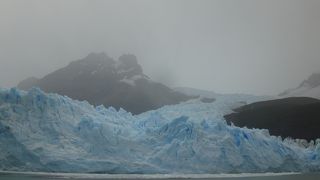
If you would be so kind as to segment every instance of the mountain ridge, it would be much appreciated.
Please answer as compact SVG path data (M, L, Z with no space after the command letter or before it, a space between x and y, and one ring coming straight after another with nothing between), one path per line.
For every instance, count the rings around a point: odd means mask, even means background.
M38 87L46 92L53 93L57 93L62 95L66 95L74 99L85 100L94 105L98 105L102 104L106 106L112 106L118 109L121 107L135 114L138 114L149 110L158 108L164 105L174 104L191 99L192 97L179 92L177 92L162 84L151 80L148 76L144 74L142 68L138 63L136 56L129 54L125 54L119 57L118 61L115 61L104 53L91 53L86 57L79 60L73 61L66 66L55 71L39 79L35 78L28 78L20 82L17 86L20 89L27 90L34 86Z

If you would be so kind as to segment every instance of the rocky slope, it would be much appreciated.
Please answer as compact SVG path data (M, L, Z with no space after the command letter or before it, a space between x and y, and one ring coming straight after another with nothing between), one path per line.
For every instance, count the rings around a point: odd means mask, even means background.
M225 116L226 120L230 123L232 122L236 126L252 128L259 128L268 129L272 135L281 136L284 138L288 137L301 139L305 139L309 141L314 140L320 137L320 100L312 98L304 97L291 97L287 98L265 101L258 102L243 106L239 108L235 109L235 112Z

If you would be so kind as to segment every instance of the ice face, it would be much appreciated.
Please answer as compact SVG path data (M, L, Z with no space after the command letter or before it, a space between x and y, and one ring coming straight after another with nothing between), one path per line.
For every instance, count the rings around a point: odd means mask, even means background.
M85 102L76 101L64 96L53 94L47 94L36 88L32 88L29 92L12 89L0 89L0 169L5 170L67 172L131 173L227 173L250 172L320 171L320 143L310 148L305 148L292 141L283 141L277 137L270 136L266 130L240 128L228 125L222 117L241 102L252 102L258 100L258 97L237 95L227 96L218 96L213 103L203 103L197 99L176 105L167 106L135 116L121 109L118 111L111 107L106 108L102 106L95 107Z

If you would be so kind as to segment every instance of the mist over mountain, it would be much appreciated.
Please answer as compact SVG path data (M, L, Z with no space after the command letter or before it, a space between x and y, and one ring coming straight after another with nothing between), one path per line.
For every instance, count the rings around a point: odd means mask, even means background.
M320 179L320 0L117 0L0 0L0 179L14 180L63 179L214 179L252 180L285 179Z
M40 79L34 78L35 77L28 78L20 82L17 87L20 89L27 90L34 86L39 87L46 92L55 93L68 96L74 99L85 100L94 105L99 105L112 106L118 109L122 108L135 114L158 108L164 105L174 104L191 99L192 97L179 92L177 92L162 84L154 81L144 74L142 68L138 63L136 56L130 54L126 54L119 57L118 61L115 61L104 53L91 53L85 58L72 62L68 65L51 73Z
M298 87L291 89L289 89L279 94L279 96L286 97L294 96L299 97L299 96L304 97L311 97L315 98L320 99L320 73L313 73L312 75L307 78L309 79L304 80Z

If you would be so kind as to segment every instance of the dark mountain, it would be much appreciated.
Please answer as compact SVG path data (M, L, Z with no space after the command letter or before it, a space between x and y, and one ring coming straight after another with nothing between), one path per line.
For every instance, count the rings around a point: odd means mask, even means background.
M94 105L99 105L112 106L116 108L122 108L135 114L141 113L149 110L158 108L164 105L174 104L191 99L192 97L179 92L177 92L162 84L152 81L149 77L145 75L135 56L130 54L122 55L117 62L103 53L91 53L86 58L72 62L67 66L49 74L41 79L29 78L19 83L17 87L20 89L27 90L34 86L39 87L46 92L55 93L68 96L74 99L85 100Z
M288 98L267 101L259 102L243 106L234 110L236 112L225 116L226 120L230 125L231 121L234 125L241 127L245 126L249 128L259 128L268 129L271 135L281 136L282 138L289 137L300 139L314 140L320 137L320 100L311 98L303 97L292 97Z

